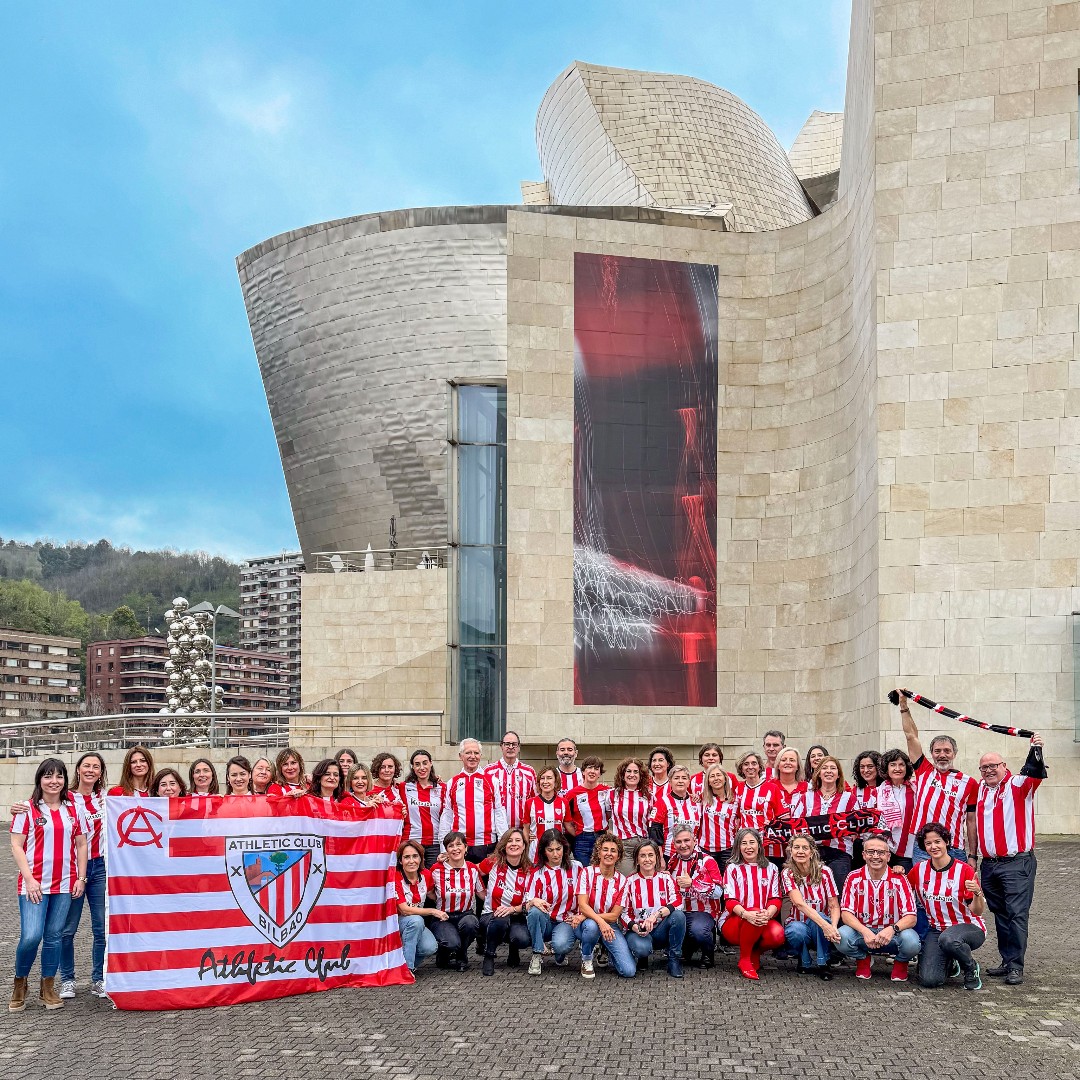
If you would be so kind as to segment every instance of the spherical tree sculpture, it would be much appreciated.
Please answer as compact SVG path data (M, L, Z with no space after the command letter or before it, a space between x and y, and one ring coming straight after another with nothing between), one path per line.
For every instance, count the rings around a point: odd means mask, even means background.
M215 711L221 707L223 691L220 686L211 686L213 640L209 632L212 626L213 614L206 611L191 612L189 602L183 597L176 597L164 616L168 626L167 643L169 655L164 667L169 679L167 704L159 714L178 717L173 729L176 741L189 741L207 735L212 696Z

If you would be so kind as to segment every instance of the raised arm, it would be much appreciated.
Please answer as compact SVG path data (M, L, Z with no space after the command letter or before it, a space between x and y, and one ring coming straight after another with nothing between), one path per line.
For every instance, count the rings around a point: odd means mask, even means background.
M913 764L920 758L924 756L919 736L919 732L910 711L907 698L901 695L899 703L902 725L905 736L908 756Z

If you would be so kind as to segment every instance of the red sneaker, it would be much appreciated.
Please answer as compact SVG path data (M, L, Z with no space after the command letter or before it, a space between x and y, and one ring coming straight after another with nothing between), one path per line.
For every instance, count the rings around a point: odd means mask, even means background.
M872 968L872 958L868 956L858 960L856 967L856 978L861 979L870 979Z
M751 961L747 960L738 962L738 969L744 977L751 980L758 981L759 977L757 968Z
M908 981L909 971L909 966L907 961L896 960L894 963L891 974L891 981L903 983Z

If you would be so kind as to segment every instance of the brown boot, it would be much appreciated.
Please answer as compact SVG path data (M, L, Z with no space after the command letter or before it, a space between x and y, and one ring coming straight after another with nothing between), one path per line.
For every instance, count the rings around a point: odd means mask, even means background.
M8 1008L8 1012L19 1012L24 1010L26 1005L27 983L27 979L15 977L13 988Z
M54 978L41 978L40 991L40 996L43 1004L46 1010L55 1010L64 1008L64 1002L59 996L54 988Z

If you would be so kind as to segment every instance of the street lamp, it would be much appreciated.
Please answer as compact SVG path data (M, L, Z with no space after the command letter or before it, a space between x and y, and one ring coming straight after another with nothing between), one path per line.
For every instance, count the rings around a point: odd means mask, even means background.
M211 682L209 740L211 748L216 746L216 731L215 726L217 693L216 676L216 620L219 615L240 619L242 615L225 605L214 606L205 601L191 608L191 612L206 612L211 613L211 636L212 640L211 657Z

